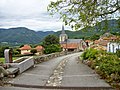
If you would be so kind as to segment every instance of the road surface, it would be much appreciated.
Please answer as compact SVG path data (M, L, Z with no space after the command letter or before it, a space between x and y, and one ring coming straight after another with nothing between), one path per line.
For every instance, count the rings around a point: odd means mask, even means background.
M27 87L22 90L27 90L28 86L29 88L29 90L33 90L33 88L37 88L35 89L42 87L40 88L47 87L55 87L53 86L60 87L64 87L69 88L67 87L76 88L84 87L87 88L92 87L97 88L101 87L106 88L111 88L104 80L100 79L99 75L97 74L91 69L87 66L81 63L78 59L78 58L81 54L81 52L77 53L76 53L63 56L55 58L46 62L40 63L41 64L36 64L35 67L32 68L19 75L15 78L8 82L16 86L19 86L18 90L21 88L19 87ZM4 87L6 88L1 87L0 90L9 90L9 89L13 90L17 90L16 87ZM85 89L88 90L94 90L92 89ZM110 89L103 89L106 90L112 90ZM83 90L82 88L81 90ZM97 90L96 88L95 90Z

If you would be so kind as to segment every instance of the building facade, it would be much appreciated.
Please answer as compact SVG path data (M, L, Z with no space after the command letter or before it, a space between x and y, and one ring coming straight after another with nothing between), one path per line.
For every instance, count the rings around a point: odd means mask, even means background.
M26 44L25 46L24 44L24 46L20 48L21 52L22 55L29 54L31 54L31 52L30 52L32 48L31 47L31 46Z
M64 26L62 26L62 31L59 37L59 41L61 46L64 52L65 51L81 51L86 49L87 47L86 42L85 44L84 40L80 39L69 39L67 34L65 33Z
M107 52L117 53L115 52L119 49L120 51L120 43L110 42L107 44Z

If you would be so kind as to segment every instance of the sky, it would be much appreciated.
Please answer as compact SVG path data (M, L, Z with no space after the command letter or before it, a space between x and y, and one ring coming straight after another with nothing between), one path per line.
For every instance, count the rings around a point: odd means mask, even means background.
M7 28L22 27L26 27L33 30L38 31L56 31L61 30L62 24L63 24L62 22L57 15L53 17L49 15L49 13L47 11L47 6L50 2L51 1L56 1L54 0L0 0L0 28ZM69 29L71 28L67 26L66 28L65 26L65 29Z

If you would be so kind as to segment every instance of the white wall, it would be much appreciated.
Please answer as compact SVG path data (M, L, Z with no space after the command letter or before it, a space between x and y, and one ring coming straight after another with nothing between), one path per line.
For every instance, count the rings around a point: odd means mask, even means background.
M107 52L117 53L115 52L117 51L115 50L120 49L120 43L113 43L109 42L107 45Z
M30 53L31 50L21 50L21 53L22 55L26 53Z

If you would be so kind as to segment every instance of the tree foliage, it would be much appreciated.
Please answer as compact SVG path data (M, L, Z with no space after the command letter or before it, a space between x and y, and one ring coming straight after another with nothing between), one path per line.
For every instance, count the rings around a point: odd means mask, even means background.
M37 51L36 49L33 49L30 51L33 55L38 52Z
M9 49L9 47L5 46L0 46L0 57L4 57L4 51L5 49Z
M99 22L103 20L105 20L110 19L115 17L112 17L116 15L115 19L117 16L119 19L120 15L120 0L57 0L56 2L54 1L51 2L48 7L48 10L52 15L56 13L57 12L58 12L63 20L63 23L64 21L66 25L70 25L73 28L78 29L82 27L91 26L92 26Z
M59 44L50 44L52 45L48 45L45 49L44 53L47 54L58 52L62 51L61 50L61 48Z
M59 44L59 38L57 36L53 35L49 35L45 37L43 42L43 46L46 47L49 45L54 44Z
M60 52L61 51L61 47L59 43L59 38L57 36L53 35L50 35L46 36L43 42L43 46L45 47L44 53L47 54L53 53L56 52Z

